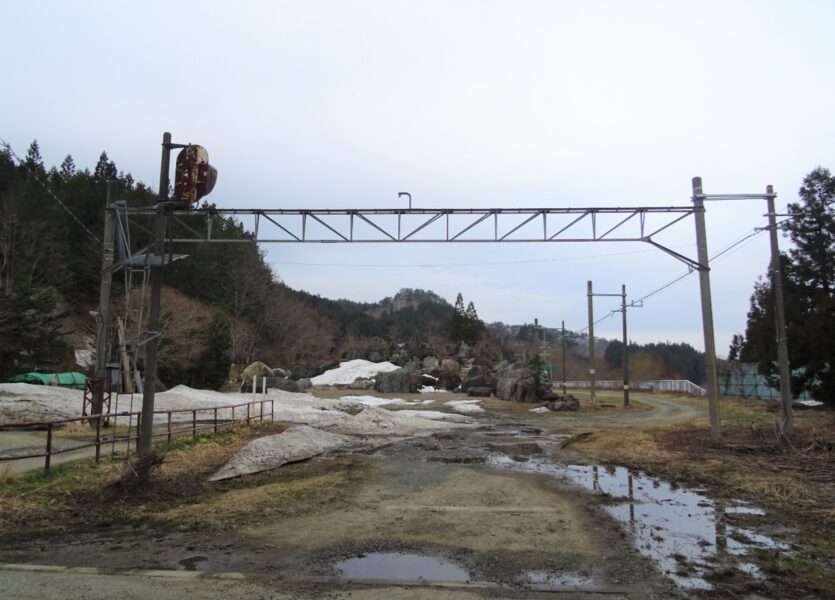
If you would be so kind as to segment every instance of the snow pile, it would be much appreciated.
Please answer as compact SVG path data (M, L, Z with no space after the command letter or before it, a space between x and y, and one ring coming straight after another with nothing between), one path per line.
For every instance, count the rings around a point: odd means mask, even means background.
M809 399L807 400L797 400L793 401L793 404L808 407L816 407L823 406L824 403L820 401Z
M464 414L484 413L485 411L479 404L480 400L453 400L445 403L445 406L449 406L453 411Z
M426 385L417 390L420 393L447 393L448 391L442 388L435 388L434 386Z
M9 424L46 421L81 416L83 407L83 391L51 386L18 383L14 384L0 384L0 424ZM215 407L247 403L257 400L267 400L268 396L247 394L227 394L206 390L199 390L181 385L155 395L154 411L179 410L198 410L198 420L213 418ZM132 397L128 394L113 395L111 399L111 412L116 413L141 411L143 399L142 394L136 393ZM190 411L172 415L172 421L191 421L192 417ZM218 419L230 419L232 415L231 409L218 410ZM236 419L246 414L246 406L241 406L234 411ZM260 405L250 408L253 417L260 416ZM167 422L167 415L155 415L155 422ZM269 413L269 404L264 404L264 412Z
M435 421L443 421L453 423L473 423L470 419L462 415L456 414L446 413L438 411L414 410L400 410L394 414L410 417Z
M350 396L343 396L339 398L341 401L358 403L367 406L374 407L390 405L420 405L433 404L435 400L412 400L397 398L383 398L375 396L365 395L354 395Z
M544 406L536 408L530 410L530 412L537 413L545 413L550 412L548 408Z
M374 363L363 359L358 359L340 363L340 367L328 371L318 376L311 378L312 385L346 385L352 383L356 378L370 379L379 373L396 370L400 367L389 362Z
M295 425L278 434L262 437L251 442L234 456L223 467L210 477L208 481L216 481L277 468L285 464L304 460L331 451L351 445L355 440L348 436L320 431L304 425Z

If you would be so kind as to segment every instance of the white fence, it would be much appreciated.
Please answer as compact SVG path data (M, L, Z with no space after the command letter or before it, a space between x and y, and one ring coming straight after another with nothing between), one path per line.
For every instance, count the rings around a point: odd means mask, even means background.
M633 390L651 392L666 392L683 393L702 396L707 394L706 390L688 380L642 380L630 382L630 389ZM606 389L623 390L623 385L622 380L602 380L594 382L597 389ZM590 389L590 381L586 380L566 381L566 387L576 389ZM557 380L552 382L557 388L563 385L561 381Z

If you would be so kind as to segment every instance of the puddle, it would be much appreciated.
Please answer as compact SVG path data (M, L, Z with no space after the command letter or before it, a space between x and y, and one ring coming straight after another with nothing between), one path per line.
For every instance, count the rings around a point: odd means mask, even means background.
M553 572L538 570L524 572L519 579L519 582L534 590L547 591L554 591L570 589L574 591L586 590L596 587L598 584L592 577L575 573L557 572Z
M415 554L391 552L387 553L370 553L336 562L335 567L342 577L351 579L389 581L407 581L468 582L471 578L467 571L451 562L441 558Z
M177 562L184 570L189 571L196 571L198 563L208 560L206 556L191 556L178 560Z
M641 474L634 474L625 468L553 464L534 458L524 462L517 462L507 455L490 455L485 462L491 467L522 472L547 474L562 478L589 490L606 494L616 501L603 509L633 532L635 545L639 552L653 561L663 573L672 579L682 588L694 590L710 590L713 586L705 579L715 565L734 565L737 569L756 577L760 570L743 559L755 548L789 550L787 545L764 535L727 523L726 514L765 515L763 510L743 504L716 501L704 495L701 490L680 488L664 481Z

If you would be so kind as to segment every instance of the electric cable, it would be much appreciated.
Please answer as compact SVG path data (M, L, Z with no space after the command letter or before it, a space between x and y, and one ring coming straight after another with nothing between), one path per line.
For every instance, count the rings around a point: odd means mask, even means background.
M29 174L70 216L87 234L97 242L99 246L103 245L102 241L94 234L50 188L37 174L33 172L25 162L14 151L10 144L0 137L0 144Z

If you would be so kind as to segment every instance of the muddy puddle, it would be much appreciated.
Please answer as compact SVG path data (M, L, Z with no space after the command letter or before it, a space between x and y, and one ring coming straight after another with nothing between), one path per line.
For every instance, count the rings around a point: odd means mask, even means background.
M757 532L731 524L727 516L732 515L765 516L764 510L738 502L724 502L712 499L699 490L680 488L658 479L634 473L624 467L608 468L593 466L555 464L533 456L521 462L505 454L491 454L484 463L490 467L520 472L546 474L566 480L590 491L608 495L613 500L603 509L631 532L637 550L655 563L660 570L682 588L690 590L709 590L714 587L708 580L711 572L717 569L734 568L755 578L761 575L757 566L751 562L750 554L757 549L788 551L787 545ZM531 584L558 585L537 573L538 581L530 579Z
M397 582L468 582L471 578L470 573L452 562L442 558L418 554L393 552L366 553L360 556L339 561L334 565L341 577L348 579Z

